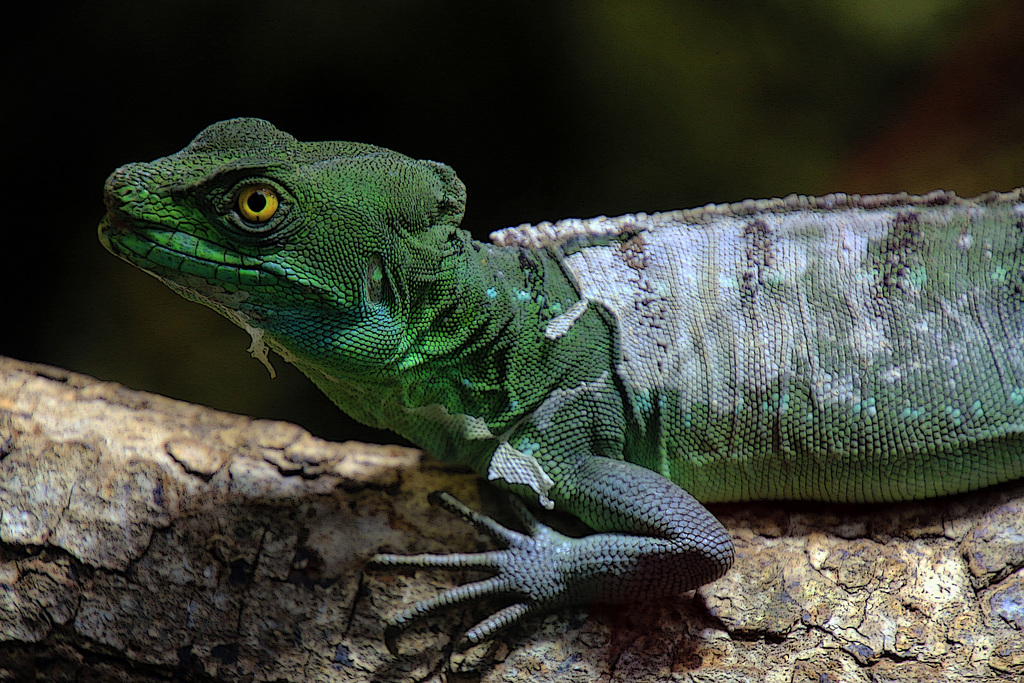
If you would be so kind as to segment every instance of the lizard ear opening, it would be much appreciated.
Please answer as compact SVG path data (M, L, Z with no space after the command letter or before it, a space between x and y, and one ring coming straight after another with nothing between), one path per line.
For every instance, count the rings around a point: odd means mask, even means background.
M383 261L378 254L374 254L367 260L364 276L364 294L367 302L374 305L382 304L389 305L394 299L392 287L384 267Z

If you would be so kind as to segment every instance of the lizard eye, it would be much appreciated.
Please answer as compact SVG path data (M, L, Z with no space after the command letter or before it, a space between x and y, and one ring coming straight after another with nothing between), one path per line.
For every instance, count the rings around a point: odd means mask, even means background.
M266 184L254 184L243 187L237 197L237 207L242 218L251 223L265 223L271 219L277 211L279 206L279 201L277 193L274 188Z

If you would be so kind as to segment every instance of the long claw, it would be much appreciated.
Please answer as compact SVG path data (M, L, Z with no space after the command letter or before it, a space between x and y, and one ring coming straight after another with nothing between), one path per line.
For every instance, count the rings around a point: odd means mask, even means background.
M508 499L510 506L526 530L529 536L535 536L541 531L549 528L538 520L521 499L516 496L509 496Z
M517 498L510 499L514 512L519 516L530 535L521 534L468 507L447 493L439 492L430 495L430 501L461 517L505 546L506 549L475 553L405 555L382 553L372 557L369 564L376 567L404 567L461 569L465 568L493 571L496 575L479 581L451 588L431 598L418 602L389 619L385 632L385 644L393 654L397 652L397 638L404 627L439 610L449 608L472 600L504 594L514 595L518 601L501 609L471 628L460 642L461 646L478 643L535 610L536 605L522 600L527 594L517 587L524 578L510 579L509 571L520 564L515 560L543 550L560 535L537 520Z
M433 597L416 603L404 611L388 620L390 626L400 627L425 616L436 610L455 606L461 603L498 592L501 588L501 580L497 577L492 577L481 581L457 586L447 590Z
M405 567L428 568L452 568L456 569L467 568L495 569L495 560L491 551L483 553L422 554L414 555L386 554L377 554L370 558L368 565L375 567Z
M474 645L488 638L496 632L518 621L533 611L535 609L526 603L516 603L499 610L467 631L459 645L461 647L468 645Z
M445 492L435 492L428 495L428 500L459 516L497 541L508 544L522 543L525 537L521 534L502 525L488 516L470 508L453 496ZM525 511L525 506L516 497L510 497L510 501L517 512L521 509ZM526 513L532 520L532 515Z
M465 553L404 555L385 553L373 555L368 564L379 567L458 568L467 568L499 569L503 561L501 550L481 553ZM459 516L498 542L508 547L522 547L531 541L530 536L522 534L506 527L489 517L470 508L446 492L433 492L428 497L429 501ZM545 527L531 514L523 503L514 497L510 497L509 501L518 517L522 520L530 535L534 535Z

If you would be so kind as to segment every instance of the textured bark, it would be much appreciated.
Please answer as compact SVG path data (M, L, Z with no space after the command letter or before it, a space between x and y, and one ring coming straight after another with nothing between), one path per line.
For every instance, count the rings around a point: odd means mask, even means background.
M715 508L738 544L737 565L726 577L673 605L567 610L535 618L465 653L452 653L452 639L484 615L485 605L471 606L419 624L398 640L400 657L389 655L382 640L382 619L408 601L472 577L469 573L416 572L400 575L362 572L363 560L380 549L408 552L470 551L491 546L459 520L426 504L426 492L444 488L477 508L481 504L476 477L400 447L326 443L290 424L250 419L131 390L64 371L0 358L0 680L38 677L44 680L403 680L516 680L849 681L1020 680L1024 666L1024 483L926 503L877 506L750 504Z

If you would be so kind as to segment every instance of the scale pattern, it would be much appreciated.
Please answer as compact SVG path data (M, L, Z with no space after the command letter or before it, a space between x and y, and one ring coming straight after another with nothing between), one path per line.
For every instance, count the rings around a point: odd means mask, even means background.
M703 501L791 498L864 502L930 497L976 488L1024 475L1024 294L1024 204L1019 191L964 200L944 191L925 196L790 198L667 213L514 228L494 235L496 242L556 251L586 300L611 312L617 322L621 357L615 369L628 393L639 443L627 450L632 460L665 474ZM562 335L572 324L555 320L550 327Z
M270 349L305 373L344 411L366 424L393 429L440 458L465 463L512 495L577 516L596 533L573 539L546 527L517 504L527 534L518 534L442 495L437 501L493 537L503 548L482 553L409 556L379 553L373 565L485 569L493 576L443 592L392 617L388 632L436 610L483 597L503 597L507 604L466 632L473 643L538 610L595 600L631 603L672 598L726 573L733 561L731 538L703 501L793 498L866 502L942 495L1024 476L1024 205L1021 190L964 200L946 191L924 195L786 197L657 214L576 220L499 230L490 245L476 242L460 228L466 191L451 168L369 145L341 142L302 142L258 119L236 119L211 125L176 155L118 168L104 186L108 212L99 229L100 240L111 252L153 275L186 298L212 308L251 334L253 354L267 363Z

